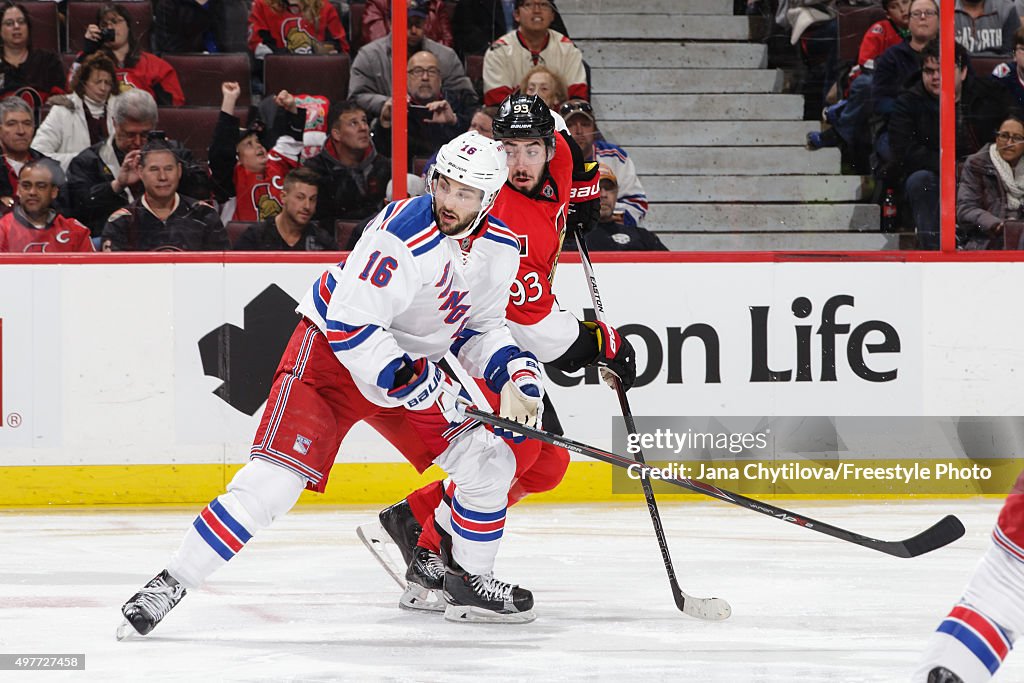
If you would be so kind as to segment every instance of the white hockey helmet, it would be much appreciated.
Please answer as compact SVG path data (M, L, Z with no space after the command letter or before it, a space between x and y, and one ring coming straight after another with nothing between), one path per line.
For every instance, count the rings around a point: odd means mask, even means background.
M507 155L503 145L500 141L490 139L475 131L469 131L458 136L441 147L437 154L435 164L431 167L428 179L428 189L433 195L438 177L443 176L482 191L483 195L480 211L468 229L457 235L449 235L456 239L460 239L472 233L493 205L499 192L506 182L508 173Z

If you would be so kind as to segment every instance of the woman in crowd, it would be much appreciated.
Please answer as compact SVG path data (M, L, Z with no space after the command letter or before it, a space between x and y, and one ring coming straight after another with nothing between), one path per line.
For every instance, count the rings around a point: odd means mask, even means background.
M968 248L1002 249L1007 223L1022 220L1024 198L1024 164L1020 163L1024 153L1024 120L1018 114L1011 114L1001 123L993 143L988 143L967 159L962 172L957 201L957 224L969 239ZM1014 243L1006 246L1020 249L1023 245Z
M88 56L72 78L71 95L54 97L51 101L53 107L38 129L32 144L33 148L60 162L66 172L69 163L79 152L107 138L112 128L108 108L116 79L116 70L114 64L103 52Z
M421 7L427 14L424 30L426 38L449 47L453 47L453 40L451 23L444 0L406 0L411 10L414 6ZM361 43L365 44L388 35L391 31L391 0L367 0L362 17L361 36Z
M249 48L258 60L269 54L333 54L350 51L337 9L327 0L254 0L249 18Z
M553 111L557 112L562 104L568 99L567 84L559 75L543 65L537 65L527 72L520 84L520 91L528 95L536 95Z
M31 42L31 26L28 14L21 5L9 2L2 6L0 17L0 45L2 49L2 60L0 64L0 98L12 95L22 96L34 108L37 118L40 106L50 95L62 93L65 81L64 68L58 55L50 51L33 49Z
M83 60L91 54L102 52L114 62L117 76L115 93L132 88L138 88L149 92L159 105L169 105L180 106L185 104L185 98L177 75L173 67L164 60L142 49L131 22L131 17L123 7L113 4L105 4L97 11L97 23L88 25L85 35L85 51L81 53L72 69L72 78Z

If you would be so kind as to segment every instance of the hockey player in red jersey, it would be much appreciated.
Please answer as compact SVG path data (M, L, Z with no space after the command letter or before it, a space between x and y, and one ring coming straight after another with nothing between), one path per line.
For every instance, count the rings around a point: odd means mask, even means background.
M303 316L284 353L251 449L251 458L216 499L202 510L164 570L121 607L125 618L118 635L147 634L184 596L240 551L256 532L290 510L304 488L322 492L342 441L355 422L366 422L395 444L421 473L434 463L445 470L444 497L435 512L438 525L445 531L443 588L450 606L446 617L458 621L498 621L524 623L533 620L531 592L496 579L491 572L503 532L508 491L515 471L515 458L504 440L464 416L459 388L435 365L447 352L501 397L502 413L519 424L537 425L544 392L537 358L516 346L505 320L508 292L519 265L519 243L501 222L487 215L508 174L503 145L475 133L465 133L442 147L429 183L431 194L391 203L370 222L345 264L332 265L315 282L296 309Z
M563 125L556 133L556 120L539 96L512 94L503 101L493 123L494 136L506 145L510 175L496 202L493 214L502 218L520 241L522 255L506 313L513 336L521 347L534 353L540 360L568 373L590 365L606 368L619 376L628 390L635 378L635 360L632 345L613 328L599 322L583 322L558 306L551 286L567 224L572 220L595 222L599 208L597 165L584 166L582 154ZM439 612L445 606L434 592L440 589L443 577L437 558L439 538L431 513L443 496L440 482L433 482L380 513L380 523L360 526L360 536L393 577L406 589L399 603L404 608ZM553 490L563 478L570 458L565 449L522 438L513 448L518 466L508 500L509 506L528 495ZM406 568L395 567L383 547L389 536L401 550ZM543 415L546 429L561 432L549 402ZM499 396L484 390L492 409L500 408Z
M52 207L57 197L63 174L57 162L46 157L27 162L21 169L16 191L18 202L11 211L0 218L0 252L94 252L89 229L73 218L61 216Z
M943 620L933 634L912 678L913 683L984 683L994 675L1024 630L1024 471L1019 476L1001 511L992 535L992 543L978 564L960 600Z

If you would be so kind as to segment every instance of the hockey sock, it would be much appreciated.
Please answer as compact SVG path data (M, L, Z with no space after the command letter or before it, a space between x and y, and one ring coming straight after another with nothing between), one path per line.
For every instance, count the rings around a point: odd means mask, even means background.
M456 563L471 574L485 574L491 571L504 528L506 511L504 506L497 510L482 510L475 506L467 505L460 501L460 493L453 482L446 480L444 497L436 513L437 524L452 538L452 556Z
M195 589L210 575L238 553L257 531L266 527L293 507L305 485L304 481L290 471L262 460L254 459L242 468L227 486L227 492L217 497L202 510L186 533L181 545L168 562L167 569L173 577L190 589Z
M442 500L443 488L441 481L434 481L409 494L406 499L416 520L425 528L431 524L434 511Z

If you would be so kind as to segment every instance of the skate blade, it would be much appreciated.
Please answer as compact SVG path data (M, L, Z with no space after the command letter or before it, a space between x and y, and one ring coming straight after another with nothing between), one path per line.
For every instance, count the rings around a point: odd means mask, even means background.
M427 589L414 583L410 582L399 602L399 607L406 610L430 613L440 613L445 611L447 606L440 591Z
M126 619L116 628L115 636L117 641L122 641L130 639L139 635L133 626Z
M470 606L448 604L445 613L446 621L465 623L523 624L529 623L537 619L533 609L522 612L505 614Z
M406 570L399 565L388 551L387 546L391 544L398 552L398 548L378 521L370 523L358 526L356 531L357 535L364 544L385 570L403 590L407 589L408 583L404 575Z

